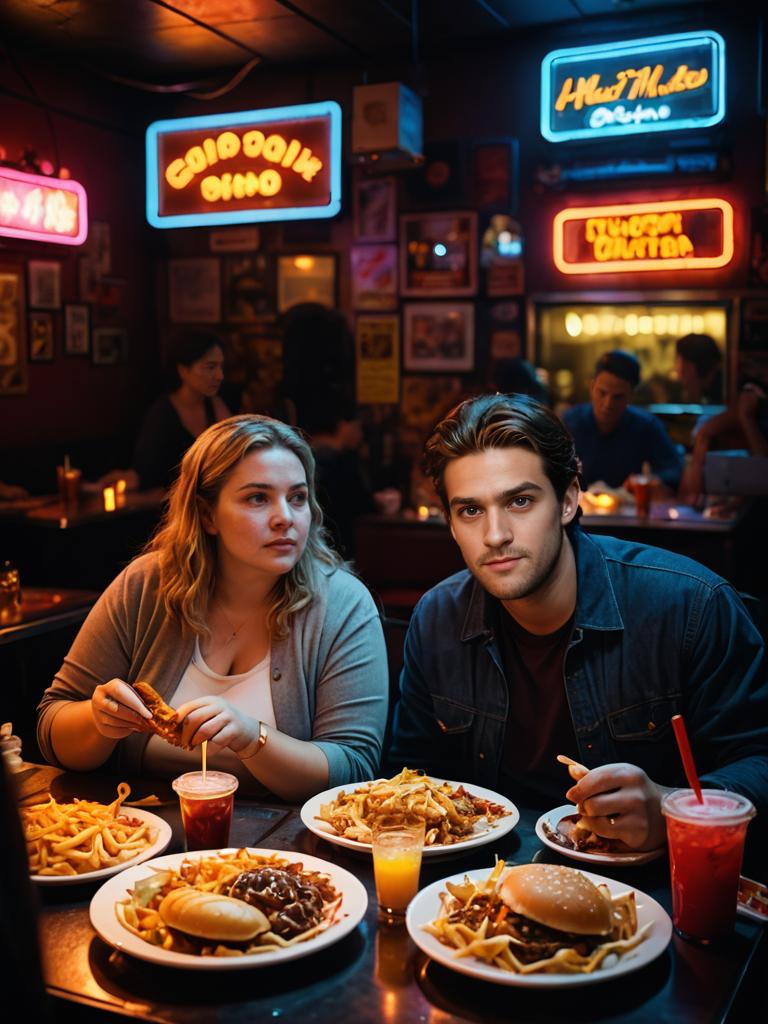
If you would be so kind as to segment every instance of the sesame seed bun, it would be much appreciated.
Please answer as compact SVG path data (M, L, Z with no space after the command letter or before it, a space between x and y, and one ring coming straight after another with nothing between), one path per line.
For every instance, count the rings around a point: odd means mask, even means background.
M499 896L513 911L550 928L578 935L608 935L612 932L611 905L597 887L578 870L557 865L543 864L529 864L511 868L502 883Z

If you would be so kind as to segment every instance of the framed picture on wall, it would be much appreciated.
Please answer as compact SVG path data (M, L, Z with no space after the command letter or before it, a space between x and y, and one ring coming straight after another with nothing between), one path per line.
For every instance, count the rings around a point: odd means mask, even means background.
M358 178L354 186L353 205L354 233L356 241L367 242L396 241L397 232L397 201L396 180L393 176L381 178Z
M404 215L400 219L400 291L403 296L414 297L469 296L477 292L477 215L473 212L446 212Z
M32 309L61 309L61 264L57 261L29 261L28 266L29 287L28 304Z
M54 316L52 312L42 311L29 313L28 332L29 358L31 362L51 362L54 357Z
M173 259L169 261L168 272L169 319L173 323L218 323L221 319L221 295L220 262L218 258Z
M278 312L283 312L297 304L305 302L315 302L331 308L336 306L336 254L296 254L279 256L277 262L277 300Z
M90 311L88 305L76 304L66 304L64 310L64 350L67 355L88 355L90 348Z
M471 371L474 367L474 305L470 303L411 303L404 306L404 369L411 371Z
M111 365L121 362L124 358L126 347L126 331L122 328L109 326L107 327L95 327L92 336L92 361L94 365Z
M518 143L516 139L509 138L504 140L487 141L475 143L471 151L470 200L472 208L476 210L491 211L495 210L509 214L515 210L517 205L518 162Z
M22 266L0 261L0 395L23 394L27 392L27 367L25 337L25 310L24 277Z
M264 253L252 252L234 256L224 256L224 320L233 323L245 323L254 322L272 314L274 307L271 267L268 257Z
M398 304L397 289L397 245L380 244L376 245L352 246L350 252L352 303L354 309L368 311L383 311L396 309Z

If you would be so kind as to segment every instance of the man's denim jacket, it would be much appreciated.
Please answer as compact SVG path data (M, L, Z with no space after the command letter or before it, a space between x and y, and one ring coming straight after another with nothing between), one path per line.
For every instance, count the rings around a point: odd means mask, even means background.
M703 785L734 790L750 797L758 810L768 816L768 688L763 641L738 595L729 584L696 562L667 551L609 537L589 535L576 526L568 532L576 557L578 585L574 632L564 663L564 683L579 750L569 752L589 767L624 761L641 767L657 784L686 785L670 721L675 712L684 715ZM498 604L466 570L441 582L419 601L408 628L389 766L421 767L441 777L472 781L492 789L497 782L508 714L514 714L493 627ZM523 725L535 730L535 721Z

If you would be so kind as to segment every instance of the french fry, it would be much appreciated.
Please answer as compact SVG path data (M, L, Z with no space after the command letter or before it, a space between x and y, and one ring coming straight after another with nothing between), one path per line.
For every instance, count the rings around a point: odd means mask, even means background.
M53 876L78 875L120 864L134 857L155 841L156 833L145 821L130 818L121 808L130 791L130 786L125 782L118 784L116 800L107 805L91 801L76 799L71 803L59 803L52 797L46 802L20 808L20 813L24 830L31 874Z
M483 818L490 824L512 812L506 808L475 797L461 787L455 790L450 783L438 783L417 771L406 768L391 779L382 779L363 784L351 792L341 791L332 803L321 804L317 818L328 823L337 835L366 844L372 843L372 824L398 824L408 820L423 818L425 822L425 845L457 843L477 835L476 826Z

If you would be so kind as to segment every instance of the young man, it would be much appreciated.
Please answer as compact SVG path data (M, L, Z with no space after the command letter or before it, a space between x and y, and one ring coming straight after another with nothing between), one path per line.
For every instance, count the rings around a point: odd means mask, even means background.
M426 445L425 466L444 504L451 531L469 568L437 585L422 598L414 612L406 640L400 700L395 717L390 767L422 767L433 774L492 787L529 806L552 807L567 798L580 805L589 829L640 850L663 844L665 832L659 804L667 788L686 784L669 719L676 713L684 713L703 785L743 792L768 816L768 700L762 639L733 588L701 565L667 551L583 532L577 524L579 489L574 441L553 413L526 396L493 395L462 402L436 427ZM592 770L570 787L557 753L573 755Z
M656 489L659 496L676 492L683 468L683 461L659 419L648 412L629 406L640 378L640 366L634 355L619 348L603 354L598 360L590 387L590 402L575 406L563 413L563 420L574 438L577 452L582 464L582 477L586 485L602 480L611 487L628 486L631 474L640 473L644 462L650 463L654 475L660 483Z

